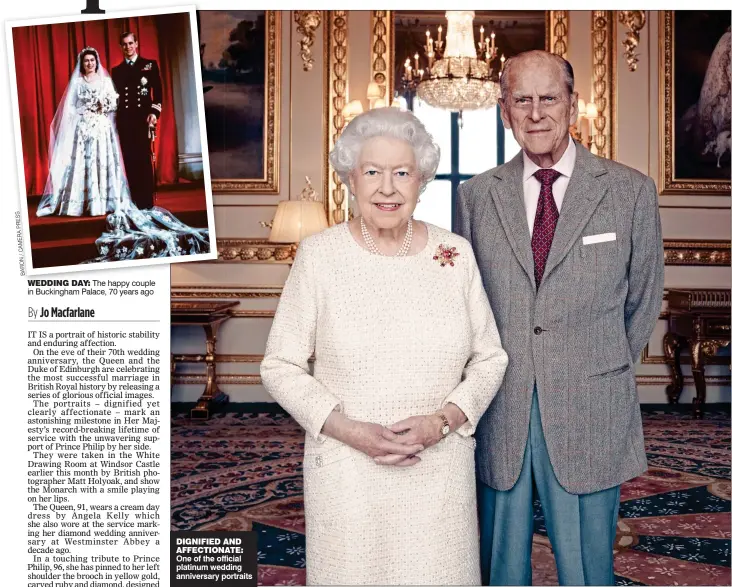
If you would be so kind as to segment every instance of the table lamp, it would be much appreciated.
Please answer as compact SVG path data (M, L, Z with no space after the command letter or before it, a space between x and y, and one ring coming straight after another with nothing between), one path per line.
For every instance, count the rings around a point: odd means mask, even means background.
M298 243L308 236L321 231L328 227L328 224L323 203L317 200L317 194L313 189L310 179L306 176L307 186L303 189L299 200L289 200L279 202L272 224L269 241L277 243Z

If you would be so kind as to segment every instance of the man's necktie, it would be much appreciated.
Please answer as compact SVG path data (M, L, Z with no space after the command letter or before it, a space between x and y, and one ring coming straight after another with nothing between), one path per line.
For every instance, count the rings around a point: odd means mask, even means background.
M553 169L539 169L534 174L541 184L531 243L534 258L535 270L535 278L537 290L542 279L559 216L559 212L554 199L552 188L553 184L561 174Z
M132 67L134 64L135 63L131 60L127 60L128 66Z

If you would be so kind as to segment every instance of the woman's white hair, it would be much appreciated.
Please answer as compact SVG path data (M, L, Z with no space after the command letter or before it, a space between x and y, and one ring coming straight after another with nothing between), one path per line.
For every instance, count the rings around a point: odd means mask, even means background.
M350 188L348 176L356 168L363 145L367 140L376 137L390 137L406 141L412 147L420 179L420 192L435 177L440 157L440 149L422 123L413 113L393 107L375 108L357 116L346 126L329 155L329 160L344 184Z

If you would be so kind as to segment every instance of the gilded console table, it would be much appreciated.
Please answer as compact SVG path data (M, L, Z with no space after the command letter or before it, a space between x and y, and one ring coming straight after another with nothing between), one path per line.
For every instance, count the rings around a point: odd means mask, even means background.
M730 345L730 290L725 290L668 290L668 332L664 335L663 343L665 359L671 370L672 383L665 389L670 404L676 404L683 389L683 377L680 366L679 353L682 346L688 344L691 356L692 372L697 394L693 401L694 418L702 417L706 398L705 365L706 359L714 356L720 348Z
M171 325L197 325L203 327L206 337L206 355L185 356L183 360L193 362L205 362L207 367L206 372L207 377L205 390L190 414L191 419L208 419L212 403L221 404L228 402L228 396L218 388L216 381L216 371L215 356L216 338L219 327L231 317L231 308L236 306L239 302L173 301L171 305ZM171 379L175 368L175 359L171 356Z

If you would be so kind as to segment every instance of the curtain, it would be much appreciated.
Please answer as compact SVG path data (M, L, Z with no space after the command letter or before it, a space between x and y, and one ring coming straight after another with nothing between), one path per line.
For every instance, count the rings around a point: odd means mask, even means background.
M166 55L171 55L178 31L170 29L171 15L160 15L22 27L13 28L14 56L17 82L19 111L27 195L42 194L48 174L50 126L57 107L75 66L78 53L89 45L98 51L102 64L109 72L123 60L119 42L119 34L130 31L136 34L139 43L138 52L144 58L156 60L160 68L163 88L163 110L158 125L156 144L158 185L178 182L178 150L175 124L172 71L174 66L186 66L193 80L193 63L173 64L166 62ZM189 26L188 14L176 15L184 26Z

